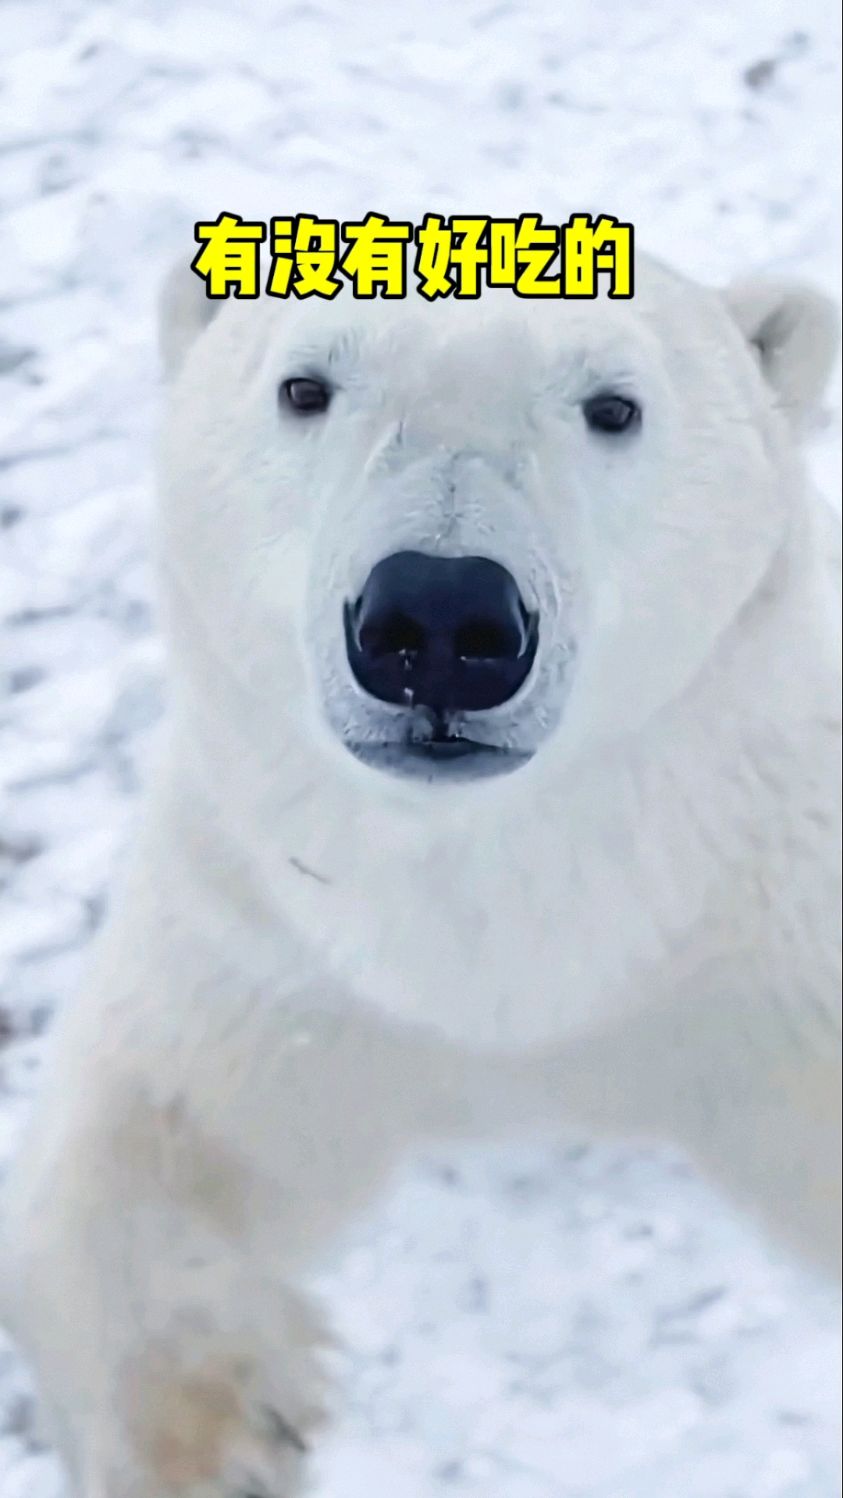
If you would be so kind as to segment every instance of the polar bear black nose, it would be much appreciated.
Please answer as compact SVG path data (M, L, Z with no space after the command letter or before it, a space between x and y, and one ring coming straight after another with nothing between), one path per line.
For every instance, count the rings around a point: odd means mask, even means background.
M514 578L502 565L483 557L439 557L408 550L386 557L373 568L357 601L345 607L346 644L350 666L359 684L372 696L389 703L425 707L439 714L495 708L512 697L528 677L535 659L538 637L538 616L527 611Z

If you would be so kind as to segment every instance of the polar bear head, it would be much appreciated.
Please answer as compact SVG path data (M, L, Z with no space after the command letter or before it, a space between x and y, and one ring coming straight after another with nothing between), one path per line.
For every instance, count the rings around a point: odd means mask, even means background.
M281 759L367 780L372 791L403 779L408 795L428 797L430 785L487 792L504 773L565 760L634 732L689 688L765 577L794 523L794 497L802 486L794 435L819 395L836 348L836 319L823 298L801 287L749 283L721 295L639 257L632 300L527 300L496 290L475 301L358 301L348 288L333 300L209 302L199 279L182 269L167 282L162 301L162 346L171 383L162 461L164 567L175 650L182 658L174 694L236 763L239 744L259 748L267 774Z

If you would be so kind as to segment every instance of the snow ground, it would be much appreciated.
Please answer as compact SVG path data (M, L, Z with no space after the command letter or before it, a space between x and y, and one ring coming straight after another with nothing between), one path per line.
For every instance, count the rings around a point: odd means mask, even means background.
M371 208L416 219L427 209L491 212L605 210L638 224L639 242L712 282L753 266L799 272L836 291L839 259L839 27L828 0L703 0L693 8L664 0L464 0L167 4L162 0L4 0L0 9L0 311L0 600L3 617L0 851L0 1149L10 1150L52 1006L72 999L87 941L101 918L110 869L134 810L139 770L159 707L160 651L152 628L145 557L156 386L151 303L161 264L190 248L192 221L227 209L260 216L304 209L337 218ZM345 1337L346 1413L320 1461L319 1498L428 1498L833 1498L839 1491L839 1301L780 1262L673 1156L584 1146L576 1149L448 1152L415 1165L320 1278ZM11 1350L0 1344L0 1498L52 1498L61 1491L56 1466L31 1435L28 1383ZM839 386L812 455L820 483L837 494Z

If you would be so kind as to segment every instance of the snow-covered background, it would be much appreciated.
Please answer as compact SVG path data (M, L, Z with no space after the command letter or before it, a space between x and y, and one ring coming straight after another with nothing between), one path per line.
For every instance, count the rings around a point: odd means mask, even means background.
M152 621L146 553L157 385L151 299L163 263L192 253L192 222L225 210L265 216L307 210L338 218L373 209L417 219L426 210L489 212L604 210L636 223L640 242L711 282L753 266L798 272L834 292L839 268L839 32L830 0L600 0L303 0L169 5L165 0L0 0L0 611L4 620L0 664L0 1150L6 1155L37 1071L40 1040L55 1004L72 1003L88 940L102 918L111 866L124 842L158 705L161 656ZM778 1260L676 1159L664 1153L582 1147L455 1153L417 1163L320 1277L344 1335L345 1416L321 1458L317 1498L380 1498L835 1498L839 1489L839 1301ZM52 1498L61 1491L54 1460L35 1443L26 1374L0 1339L0 1498ZM811 454L821 485L838 493L839 393Z

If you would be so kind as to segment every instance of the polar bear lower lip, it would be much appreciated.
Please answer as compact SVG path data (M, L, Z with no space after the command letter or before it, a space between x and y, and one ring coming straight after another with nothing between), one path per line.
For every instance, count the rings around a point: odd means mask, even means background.
M450 759L476 754L505 754L507 751L496 746L484 744L466 737L458 736L441 736L418 742L413 742L405 746L414 752L419 752L423 758L441 759Z
M510 773L533 758L530 752L481 742L457 736L448 738L436 738L421 742L391 741L346 744L352 754L365 765L394 774L430 780L457 778L471 779Z

